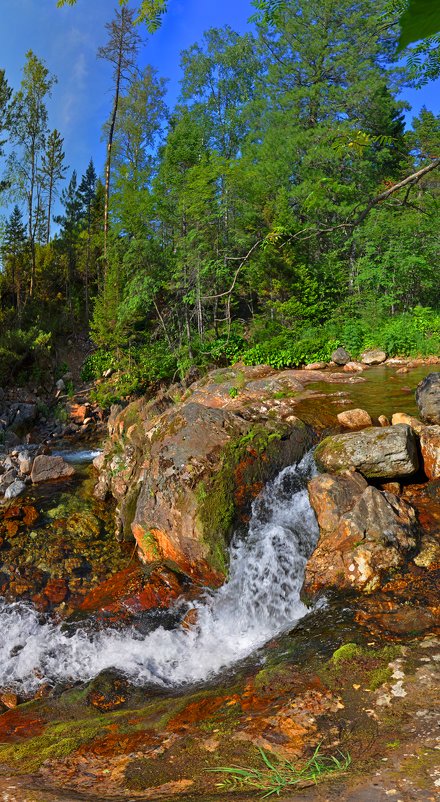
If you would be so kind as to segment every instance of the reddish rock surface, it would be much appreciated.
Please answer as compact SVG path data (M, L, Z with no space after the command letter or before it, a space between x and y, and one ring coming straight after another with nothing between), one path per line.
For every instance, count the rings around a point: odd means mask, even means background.
M440 478L440 425L434 426L424 426L420 433L420 444L424 471L429 479L435 479Z
M353 361L350 361L344 365L343 370L344 372L351 373L362 372L365 370L366 366L361 364L361 363Z
M309 496L320 526L320 538L316 549L307 564L305 584L307 590L314 591L324 587L351 588L369 592L379 587L383 578L390 571L405 565L409 552L415 550L419 537L419 527L414 509L406 502L391 494L366 485L365 480L357 474L345 475L336 476L325 475L314 478L309 484Z

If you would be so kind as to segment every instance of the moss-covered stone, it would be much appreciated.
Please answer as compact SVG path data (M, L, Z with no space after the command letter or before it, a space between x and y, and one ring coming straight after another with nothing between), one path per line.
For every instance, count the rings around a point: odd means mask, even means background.
M311 434L305 425L300 422L294 430L287 424L280 422L264 424L256 424L245 434L231 441L223 451L220 467L212 477L203 480L197 485L195 493L199 504L197 516L203 538L209 549L209 561L216 570L226 573L227 567L229 541L235 524L245 521L250 511L251 503L261 490L266 482L275 476L277 472L300 457L311 443Z

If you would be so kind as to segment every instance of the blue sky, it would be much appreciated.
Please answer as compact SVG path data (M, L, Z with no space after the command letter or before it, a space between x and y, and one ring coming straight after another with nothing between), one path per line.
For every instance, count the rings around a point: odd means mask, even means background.
M45 60L48 67L58 78L50 108L50 126L58 128L65 139L65 148L69 165L82 175L92 155L98 171L102 169L105 149L101 140L101 125L108 115L111 99L111 78L108 65L96 59L97 47L106 41L105 23L111 19L117 0L78 0L76 7L56 9L56 0L0 0L1 19L0 34L0 67L4 67L10 84L18 89L26 51L30 49ZM245 31L249 17L254 10L250 0L171 0L170 9L160 30L146 41L142 54L142 62L153 64L163 76L169 78L169 104L173 104L179 92L179 53L197 40L208 27L229 24L238 31ZM436 113L440 113L440 81L421 90L405 92L405 96L413 106L414 114L424 103Z

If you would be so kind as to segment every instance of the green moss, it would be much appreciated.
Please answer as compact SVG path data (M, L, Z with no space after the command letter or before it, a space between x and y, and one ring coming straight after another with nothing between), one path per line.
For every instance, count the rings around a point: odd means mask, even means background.
M342 644L332 655L332 660L335 665L338 665L342 662L353 659L353 658L362 654L362 647L357 644L353 643Z
M140 411L140 401L134 401L126 407L123 411L121 416L124 422L125 429L127 429L133 425L136 425L142 423L142 419Z
M212 479L199 482L195 489L196 498L199 503L198 524L209 551L208 559L213 568L226 575L227 571L227 548L238 511L247 512L253 497L251 492L246 494L246 489L258 483L263 483L270 479L275 473L302 453L301 449L295 453L290 448L289 443L290 427L283 423L270 421L265 424L256 424L245 434L231 441L223 453L220 467ZM286 442L287 448L283 450L280 446L282 439ZM237 497L240 493L243 499L243 504L237 502ZM304 424L304 447L306 444L306 428Z
M388 667L381 667L370 672L368 682L368 686L371 691L376 690L384 684L388 682L392 679L392 669Z
M374 649L350 642L338 648L327 663L319 669L318 673L331 688L340 690L349 687L356 682L373 691L392 679L392 671L389 667L389 663L401 655L401 647L397 645L386 646L380 649Z
M131 526L134 520L136 511L137 503L141 487L140 483L134 483L129 489L126 498L124 499L122 519L123 519L123 536L124 540L131 540L133 536Z
M158 560L160 559L160 554L154 534L149 530L142 534L143 535L138 535L138 542L140 547L143 552L151 555Z
M283 666L276 665L266 667L258 672L254 680L254 685L257 692L262 692L271 691L276 689L285 687L286 682L291 678L291 672Z
M90 741L102 732L103 728L107 722L105 717L95 719L88 719L80 721L72 721L50 724L41 735L31 738L20 744L0 744L0 761L10 766L19 765L21 772L33 772L38 770L46 760L64 758L76 751L81 745Z

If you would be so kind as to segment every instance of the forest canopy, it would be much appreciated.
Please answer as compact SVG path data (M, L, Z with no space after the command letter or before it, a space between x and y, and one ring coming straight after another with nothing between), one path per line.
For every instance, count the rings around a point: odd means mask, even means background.
M0 70L0 139L3 143L3 188L0 200L13 208L5 217L0 280L0 382L28 352L36 355L67 332L90 331L96 349L84 367L84 378L98 377L109 367L122 367L119 382L100 386L100 400L104 404L216 364L264 362L278 368L327 359L336 345L344 345L355 357L364 347L381 346L391 355L436 353L440 346L440 317L438 289L440 178L440 116L424 107L407 129L402 89L430 79L439 63L436 36L414 47L415 57L401 61L397 16L410 5L362 0L296 0L274 3L256 0L254 26L242 35L228 26L210 29L181 55L181 93L175 108L167 108L165 79L151 67L139 69L138 13L158 25L167 4L154 0L131 9L123 2L107 27L100 53L111 69L112 109L103 126L107 157L101 176L92 162L69 174L65 163L62 132L51 129L46 105L55 81L42 60L30 51L26 56L21 86L14 91ZM54 200L59 196L62 211L54 217Z

